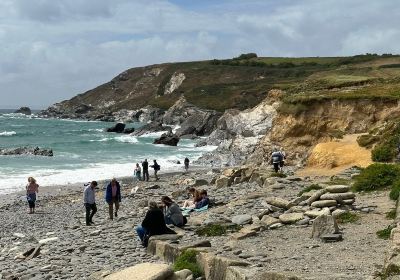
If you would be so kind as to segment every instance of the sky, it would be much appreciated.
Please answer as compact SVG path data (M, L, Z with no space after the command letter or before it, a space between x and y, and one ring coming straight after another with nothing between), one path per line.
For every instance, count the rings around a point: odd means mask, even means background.
M342 56L366 53L400 53L400 6L396 0L194 0L0 0L0 108L13 108L24 106L40 109L69 98L108 81L125 70L134 67L166 62L186 61L233 57L245 52L254 52L261 56Z

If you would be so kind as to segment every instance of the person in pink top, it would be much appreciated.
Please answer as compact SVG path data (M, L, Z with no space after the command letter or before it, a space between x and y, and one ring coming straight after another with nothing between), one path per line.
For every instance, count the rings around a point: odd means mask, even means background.
M36 182L36 181L33 177L29 177L28 179L28 183L26 187L26 191L27 199L29 207L29 212L27 213L31 214L35 213L35 207L36 197L36 193L38 193L38 190L39 186Z

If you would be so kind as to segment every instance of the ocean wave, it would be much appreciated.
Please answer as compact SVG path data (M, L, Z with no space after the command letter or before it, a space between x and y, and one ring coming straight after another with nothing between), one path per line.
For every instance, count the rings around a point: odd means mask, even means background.
M161 135L168 132L167 130L165 131L153 132L147 133L139 136L137 137L141 137L156 138L161 137Z
M12 136L18 134L14 131L2 131L4 132L0 132L0 136Z
M126 143L137 143L139 142L137 138L134 136L127 135L124 135L116 137L114 139L119 142Z

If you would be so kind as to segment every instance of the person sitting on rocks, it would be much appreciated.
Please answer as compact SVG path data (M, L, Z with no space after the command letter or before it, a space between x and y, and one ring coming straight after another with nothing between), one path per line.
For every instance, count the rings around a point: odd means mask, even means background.
M136 166L134 170L134 177L135 177L137 181L141 181L141 168L139 164L140 163L136 163Z
M38 193L38 190L39 186L36 182L36 181L33 177L29 177L28 179L28 183L26 187L26 194L27 200L29 207L29 212L27 213L31 214L35 213L35 207L36 197L36 193Z
M176 226L181 227L185 224L185 219L178 205L174 202L167 196L163 196L161 200L164 206L164 216L166 224L172 224Z
M96 181L92 181L90 184L86 185L84 192L84 204L86 211L86 225L89 226L93 224L93 220L92 222L93 217L97 211L96 203L95 202L95 189L98 185Z
M115 203L115 211L114 213L115 217L118 217L119 204L121 201L121 188L119 182L114 178L113 178L106 188L106 194L105 199L109 206L109 216L112 221L113 219L113 206Z
M203 189L203 190L200 191L201 199L201 200L195 203L195 209L199 209L209 205L210 201L207 194L207 191Z
M146 214L142 224L136 227L136 231L141 241L143 246L147 247L148 243L148 239L152 236L156 235L171 234L176 234L174 231L167 227L164 219L164 215L162 211L158 206L156 202L152 201L149 204L149 209Z
M191 200L186 200L183 205L183 208L195 208L196 203L200 201L201 199L201 197L200 192L193 187L192 187L188 189L189 194L194 198Z

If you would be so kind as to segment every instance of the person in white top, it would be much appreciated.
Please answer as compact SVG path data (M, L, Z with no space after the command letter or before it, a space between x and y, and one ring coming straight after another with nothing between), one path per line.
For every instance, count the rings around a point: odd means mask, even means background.
M84 194L84 198L83 198L86 211L86 225L89 226L93 224L92 220L94 215L97 211L97 209L95 201L95 189L97 185L98 185L96 181L93 181L85 187Z

